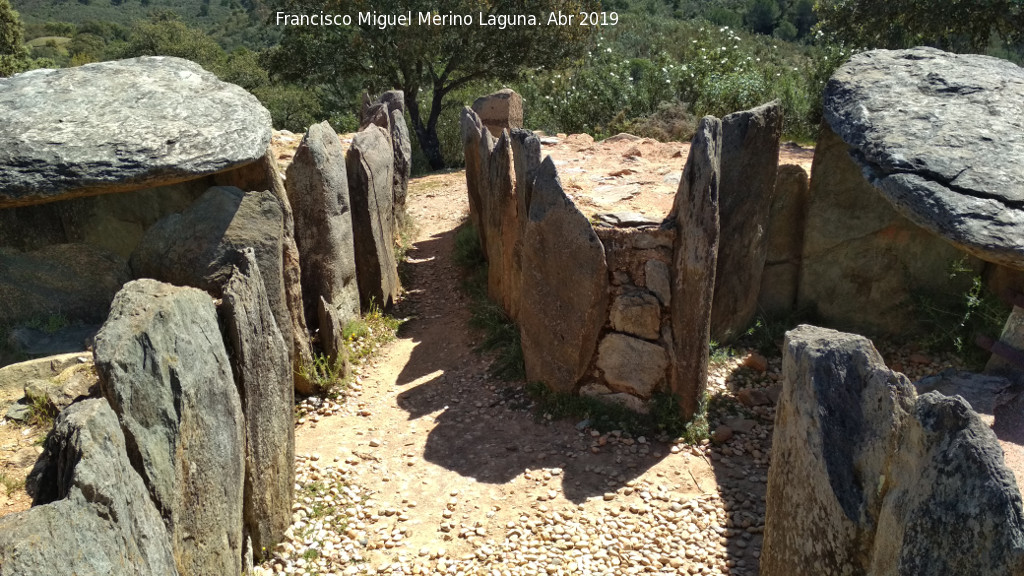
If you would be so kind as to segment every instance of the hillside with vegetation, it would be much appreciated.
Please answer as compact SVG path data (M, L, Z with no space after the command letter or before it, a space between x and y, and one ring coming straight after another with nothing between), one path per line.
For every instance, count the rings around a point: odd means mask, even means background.
M947 3L898 1L762 0L534 0L526 2L495 0L485 3L492 13L540 13L558 8L616 11L618 24L583 28L544 27L501 30L478 27L405 28L277 27L269 18L273 11L350 13L369 9L384 13L437 9L423 0L379 0L373 3L321 0L13 0L20 17L0 18L21 33L4 32L8 48L0 57L0 75L34 67L61 67L142 55L170 55L190 59L254 93L272 113L276 128L302 132L309 124L327 119L340 131L354 130L363 92L400 88L406 91L418 171L462 164L457 117L460 107L479 95L505 86L517 90L526 100L527 126L551 132L586 133L599 138L625 131L662 140L689 140L700 116L725 114L775 99L783 103L787 139L812 142L821 119L821 92L830 73L856 50L877 47L897 48L923 44L961 52L984 52L1020 62L1023 51L1024 12L1013 0ZM445 10L475 12L479 2L446 3Z

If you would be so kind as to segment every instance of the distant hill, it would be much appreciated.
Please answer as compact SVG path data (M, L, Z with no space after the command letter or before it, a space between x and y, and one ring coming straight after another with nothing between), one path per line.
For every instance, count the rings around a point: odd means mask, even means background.
M241 45L256 49L263 48L276 43L280 31L266 24L269 9L263 0L10 0L29 30L38 25L48 22L66 22L77 25L87 21L109 22L128 27L133 21L145 19L155 10L171 11L179 15L186 24L202 29L228 50Z

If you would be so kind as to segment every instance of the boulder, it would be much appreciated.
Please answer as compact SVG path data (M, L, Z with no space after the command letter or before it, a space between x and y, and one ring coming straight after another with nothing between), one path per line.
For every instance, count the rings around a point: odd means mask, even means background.
M870 574L871 546L877 527L874 520L883 500L888 461L898 445L904 422L913 409L916 393L906 377L889 370L869 340L863 337L805 325L787 332L783 364L783 388L777 407L766 497L765 539L761 559L761 575L774 576Z
M24 384L25 397L34 405L42 403L50 413L55 414L61 412L74 403L87 398L100 396L99 380L92 362L72 365L54 377L45 379L41 378L28 380Z
M353 215L343 149L338 137L327 121L310 127L302 141L287 172L286 185L294 209L296 241L300 258L304 314L311 328L317 329L317 306L321 296L337 308L342 324L358 317L360 308L353 226Z
M352 211L352 223L354 236L356 273L361 305L367 310L372 304L385 309L397 298L400 289L394 252L395 232L393 214L393 151L388 133L379 127L371 127L356 134L346 156L346 163Z
M782 107L777 101L754 109L728 115L722 119L721 166L719 192L720 241L718 251L711 326L712 338L721 343L742 335L751 324L757 311L757 299L768 246L769 213L773 202L778 167L779 147L783 121Z
M692 143L672 209L663 226L677 230L673 249L671 327L675 347L671 352L674 369L669 378L669 390L678 397L684 418L690 419L699 411L706 385L710 349L712 301L716 279L715 273L719 241L719 187L722 129L721 121L709 115L701 120Z
M919 330L919 315L915 305L915 295L925 294L943 297L962 296L970 287L972 273L951 279L950 271L955 266L980 271L981 263L898 214L863 176L861 169L850 157L851 148L824 125L815 150L798 294L798 307L813 311L821 321L838 328L876 334L899 335Z
M648 399L658 387L664 383L669 362L667 353L660 345L619 333L610 333L601 340L598 350L596 365L602 371L609 387L615 390Z
M519 129L523 127L523 104L521 96L513 90L507 88L486 96L481 97L475 100L472 106L473 111L479 116L481 121L488 129L493 136L498 137L503 130Z
M257 557L264 558L282 538L291 521L294 480L294 389L288 350L271 311L253 249L247 249L239 253L232 275L223 289L223 304L220 311L228 338L236 383L240 396L245 432L244 528Z
M533 193L523 233L522 266L522 294L519 321L524 359L528 381L541 381L551 389L562 392L573 392L592 360L599 335L607 317L608 297L608 269L603 245L588 220L564 193L553 161L548 156L540 165L533 186Z
M128 456L141 476L168 529L179 573L186 575L241 573L244 480L246 447L242 409L211 297L201 290L144 279L128 283L114 300L110 316L96 338L95 359L104 395L117 415L128 444Z
M102 322L115 294L130 278L127 262L116 254L85 244L59 244L28 252L0 247L0 325L12 326L28 322L47 324L48 318L60 318L63 324L70 320Z
M658 299L651 293L644 291L630 291L616 297L612 304L610 312L611 329L649 340L656 340L660 334L661 307Z
M932 47L906 50L873 50L855 55L832 76L825 89L824 116L831 127L850 148L851 154L869 180L903 216L981 259L1024 271L1024 167L1017 160L1024 155L1024 125L1011 119L1024 118L1024 69L1012 63L983 55L945 53Z
M1013 474L1005 467L999 441L963 398L930 392L918 397L906 377L888 370L870 342L863 337L802 325L787 334L783 368L783 388L777 409L766 499L766 523L760 570L764 576L850 574L887 575L1024 574L1024 512Z
M768 316L784 316L792 312L796 305L808 199L809 181L807 173L801 166L788 164L779 166L774 195L769 213L766 236L767 243L765 260L757 303L757 308Z
M217 187L211 188L184 212L169 216L156 223L146 234L131 258L131 267L138 278L150 278L177 285L202 288L217 297L232 272L236 251L253 247L265 282L269 301L279 326L292 327L291 318L285 298L283 263L283 211L277 199L270 191L244 192L236 187Z
M47 441L47 460L51 465L42 474L56 500L0 519L0 576L48 576L58 574L73 574L81 576L165 576L178 575L170 539L159 512L151 500L142 479L129 461L125 439L116 416L104 399L79 402L60 415Z
M195 63L172 57L146 57L97 63L71 68L37 70L0 80L0 125L6 127L0 137L0 207L35 204L81 196L131 191L188 180L240 166L261 159L271 140L271 116L255 97L239 87L221 81Z
M946 370L939 374L927 377L914 383L916 391L922 395L929 392L937 392L946 396L959 396L964 399L986 424L990 426L994 423L996 408L1012 395L1015 389L1009 380L1000 376L985 374L979 374L963 371Z
M3 348L15 356L43 357L83 351L90 347L94 337L100 328L100 324L84 324L76 321L60 328L65 316L57 315L34 319L26 324L11 329Z

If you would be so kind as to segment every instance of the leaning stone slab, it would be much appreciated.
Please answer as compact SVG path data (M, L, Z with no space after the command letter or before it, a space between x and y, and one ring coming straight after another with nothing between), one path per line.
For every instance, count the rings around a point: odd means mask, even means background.
M394 167L393 152L388 133L379 127L372 126L356 134L346 156L346 162L352 211L352 223L354 236L356 272L361 305L366 310L373 304L385 309L397 298L400 288L394 251L393 172Z
M241 399L245 430L244 526L246 535L251 538L252 548L258 558L264 558L282 538L291 521L294 480L294 389L287 347L271 311L253 249L246 249L239 254L232 275L223 290L222 316L230 345L235 378Z
M673 249L671 326L674 343L674 369L669 379L669 390L678 397L684 418L690 419L697 413L706 386L713 296L716 279L715 274L719 241L719 192L722 125L719 119L709 116L701 120L694 138L675 199L673 208L664 225L677 230Z
M81 576L178 576L170 538L159 512L152 502L142 479L129 462L126 442L117 418L105 400L95 399L75 404L60 415L48 440L45 460L49 465L41 477L57 500L0 519L0 576L49 576L59 574L73 574Z
M482 187L486 185L484 175L486 156L481 157L481 151L488 148L481 144L490 137L477 114L469 107L463 107L460 118L460 127L463 144L466 167L465 171L466 175L470 219L477 231L480 241L481 247L486 255L486 239L481 220L483 208Z
M519 320L523 352L528 381L541 381L555 391L572 392L591 362L600 332L607 316L608 298L608 270L604 247L587 218L580 212L564 192L553 161L548 156L540 165L533 187L533 194L523 234L522 269L522 294Z
M36 70L0 80L0 171L0 208L41 203L81 196L131 191L188 180L238 167L262 158L271 140L271 114L250 94L238 86L222 82L195 63L172 57L144 57L56 70Z
M199 289L173 286L148 279L130 282L115 298L109 318L96 338L95 357L104 395L118 416L127 441L131 461L141 475L169 530L178 571L183 575L232 574L241 573L245 447L244 416L211 296Z
M309 127L287 171L286 186L294 210L296 239L301 263L304 315L313 330L317 328L317 306L321 297L336 307L343 324L359 315L359 297L351 205L344 153L338 136L326 121Z
M720 240L717 257L714 302L712 309L712 337L719 342L725 342L742 335L752 322L757 311L757 299L767 252L769 215L775 191L783 116L782 107L777 101L753 109L728 115L722 119L721 177L719 191Z
M758 309L769 316L784 316L795 310L801 265L806 217L808 205L809 177L800 165L787 164L779 166L774 195L769 214L766 232L767 246L757 303Z
M1018 120L1024 116L1024 70L1013 63L987 56L953 54L930 48L916 48L908 50L875 50L857 54L834 74L825 88L824 116L831 127L851 148L851 153L866 175L903 216L986 261L1024 270L1024 167L1019 160L1024 154L1024 126Z

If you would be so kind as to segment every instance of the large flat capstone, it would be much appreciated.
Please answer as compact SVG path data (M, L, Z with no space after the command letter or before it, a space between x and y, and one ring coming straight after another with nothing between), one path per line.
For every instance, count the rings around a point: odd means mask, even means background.
M271 119L268 111L250 94L239 87L221 81L195 63L172 57L145 57L56 70L36 70L0 80L0 208L35 204L80 196L129 191L183 181L244 165L262 158L270 142Z
M894 51L878 50L858 54L836 72L826 86L824 115L833 130L851 147L851 153L869 179L904 216L984 260L1024 270L1024 165L1020 161L1024 153L1024 70L1011 62L980 55L956 55L929 48Z

